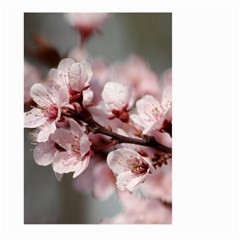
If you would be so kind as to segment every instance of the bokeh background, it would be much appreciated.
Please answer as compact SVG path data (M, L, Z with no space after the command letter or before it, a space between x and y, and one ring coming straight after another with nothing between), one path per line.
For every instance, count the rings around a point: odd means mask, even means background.
M24 224L95 224L105 217L113 217L120 209L120 204L115 196L110 197L107 201L102 201L95 199L90 195L84 195L74 189L73 184L72 174L65 175L60 183L57 181L52 170L51 166L46 167L38 166L34 161L32 156L34 147L31 143L29 137L28 132L25 128L24 134ZM101 28L101 32L94 34L92 38L88 41L86 46L92 57L100 57L106 59L110 64L119 61L124 61L129 55L134 54L141 56L151 67L154 71L160 75L167 69L172 67L172 13L112 13L111 16ZM29 48L33 47L33 35L40 34L64 56L69 50L75 47L79 44L79 36L68 24L61 13L24 13L24 47ZM49 71L32 58L25 55L26 59L37 66L43 71Z

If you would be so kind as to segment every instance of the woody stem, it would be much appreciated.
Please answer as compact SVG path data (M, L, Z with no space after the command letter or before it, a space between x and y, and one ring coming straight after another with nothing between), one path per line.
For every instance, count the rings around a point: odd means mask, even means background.
M172 153L172 148L167 147L163 145L156 141L156 139L152 136L147 135L143 135L142 138L133 138L124 136L111 131L107 128L104 127L98 123L94 120L91 114L88 110L84 109L80 112L77 113L77 112L71 109L69 109L68 113L71 114L74 119L79 122L80 121L85 122L87 125L87 129L94 134L102 134L111 137L112 139L117 141L117 143L122 143L133 144L150 147L165 153Z

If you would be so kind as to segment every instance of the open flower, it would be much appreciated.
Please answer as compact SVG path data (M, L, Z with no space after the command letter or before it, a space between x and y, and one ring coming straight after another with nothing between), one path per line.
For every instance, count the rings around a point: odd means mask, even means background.
M34 102L36 102L38 106L29 111L24 113L24 128L34 128L41 127L37 137L37 142L46 142L48 139L50 134L55 132L56 128L56 122L60 119L61 115L61 107L67 104L69 100L68 94L64 88L59 88L57 92L53 87L53 92L49 92L42 84L34 84L30 90L30 94Z
M69 58L65 58L60 62L57 69L54 68L50 70L49 75L52 81L57 85L66 87L71 95L75 92L80 93L84 90L88 88L92 75L92 72L91 67L89 63L84 61L79 62L75 62L73 59Z
M126 85L124 85L114 82L109 82L107 83L106 83L103 90L102 95L104 105L104 110L106 114L110 117L116 117L122 120L127 122L128 120L128 115L127 111L131 108L133 104L132 95L132 91L131 86L130 84Z
M117 178L117 187L121 190L128 190L131 192L139 187L141 183L143 183L147 176L150 172L154 172L155 170L151 162L148 158L142 156L134 150L125 148L121 148L113 151L108 154L107 158L107 162L109 166L110 167Z
M71 129L70 131L63 129L57 129L54 135L51 136L52 139L57 145L60 150L54 157L52 163L54 171L60 174L74 172L73 177L74 178L81 174L87 167L89 163L90 155L90 143L88 138L86 134L84 134L83 129L74 121L70 119L69 121Z
M171 106L171 102L170 98L163 98L162 103L161 103L151 95L147 95L142 98L136 102L136 105L138 114L135 114L131 115L131 119L139 126L143 129L143 134L147 133L152 130L156 129L160 129L162 125L166 114L170 108ZM168 90L168 96L170 95L169 91L171 90L169 88Z
M81 127L74 121L70 119L69 121L70 125L70 130L62 129L57 129L54 134L52 134L47 142L42 143L38 144L34 150L34 159L37 164L42 166L46 166L52 164L54 172L57 176L61 175L65 173L74 172L73 177L75 178L84 171L87 167L89 162L90 154L90 143L87 136L83 131Z

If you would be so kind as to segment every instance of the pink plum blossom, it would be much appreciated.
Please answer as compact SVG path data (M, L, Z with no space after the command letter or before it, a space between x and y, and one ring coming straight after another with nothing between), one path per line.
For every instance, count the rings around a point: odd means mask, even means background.
M83 129L74 121L70 119L69 121L71 129L70 131L63 129L57 129L54 135L51 136L52 140L59 146L61 150L57 152L53 159L52 165L54 171L60 174L74 172L73 177L74 178L81 174L87 167L89 163L90 155L90 143L88 138L86 134L84 134Z
M118 188L122 191L126 189L130 191L131 192L138 188L140 184L144 182L149 173L151 173L155 171L155 170L151 162L148 158L144 157L143 157L137 152L131 149L124 148L120 148L109 153L107 157L107 161L108 165L112 170L115 175L116 175L117 181L116 183Z
M122 120L123 121L128 121L128 116L127 111L131 108L133 104L131 84L125 85L114 82L107 82L104 87L102 94L103 101L105 113L110 117L116 117Z
M119 201L122 208L121 212L111 219L106 219L101 223L146 224L167 224L172 222L172 156L171 152L172 144L172 73L171 68L159 76L153 71L146 60L136 55L130 55L125 61L110 64L101 58L94 58L84 44L95 32L100 32L100 28L110 15L106 13L68 13L63 15L69 25L80 34L80 44L66 55L68 57L61 60L59 54L41 37L36 37L37 51L34 56L57 68L52 68L47 76L51 80L39 85L40 77L39 72L25 61L25 102L34 104L31 110L25 113L24 127L31 129L31 141L37 144L33 152L34 161L39 165L51 167L57 180L61 180L64 174L71 173L75 190L89 194L101 200L105 200L114 193ZM55 54L52 60L51 53ZM30 85L34 84L30 90Z
M134 122L143 129L143 134L147 133L151 130L158 129L160 129L163 123L164 118L166 113L167 113L171 106L171 102L170 99L165 100L165 98L163 99L162 104L156 99L152 96L150 95L145 95L145 96L136 102L136 105L138 114L132 114L131 117L132 121Z
M70 94L72 94L75 92L81 93L83 90L87 89L92 76L92 72L91 67L89 63L84 61L80 62L76 62L72 59L70 58L66 58L60 61L57 69L51 69L49 73L50 79L56 84L60 86L64 86L68 89Z
M49 92L42 84L34 84L30 90L30 94L33 100L38 106L29 111L24 113L24 128L31 128L42 127L38 134L37 139L38 142L46 142L48 139L50 134L55 132L56 128L56 122L60 119L61 115L61 107L67 104L69 100L68 94L64 88L59 88L57 92L53 88L53 92Z
M54 134L51 134L48 141L37 145L34 150L34 159L37 164L42 166L46 166L52 164L57 179L60 179L62 174L72 172L74 172L73 177L75 178L84 171L87 167L89 162L90 154L90 143L86 134L84 134L83 130L75 121L70 119L69 121L70 125L70 129L68 130L60 128L56 130Z

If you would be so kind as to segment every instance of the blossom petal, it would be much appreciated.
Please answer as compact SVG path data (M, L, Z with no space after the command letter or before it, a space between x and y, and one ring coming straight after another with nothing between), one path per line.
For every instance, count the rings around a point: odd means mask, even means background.
M133 115L130 115L130 118L134 123L143 128L147 125L146 124L139 115L135 114L131 114Z
M86 134L84 134L80 139L80 147L81 155L83 156L87 153L89 152L90 148L90 143L88 138Z
M69 121L72 132L72 134L76 135L80 140L79 139L80 143L80 150L81 156L84 156L88 151L89 153L90 147L90 143L88 138L86 134L84 134L83 130L79 125L78 123L71 119Z
M74 63L71 67L71 69L69 75L69 82L72 89L76 91L81 92L85 86L87 86L92 76L92 72L90 64L87 62L81 62L79 63Z
M157 117L159 120L162 115L162 110L160 106L160 104L153 96L149 95L145 95L145 96L136 102L137 109L139 116L146 120L150 120L154 121Z
M165 132L161 132L155 131L154 130L153 135L157 141L165 146L170 147L172 147L172 139L169 133Z
M42 166L46 166L52 163L53 159L54 156L57 151L55 147L54 148L54 143L53 141L49 141L47 142L41 143L36 146L33 153L34 159L37 164Z
M73 178L76 178L78 176L88 167L89 163L90 156L87 156L84 160L80 161L79 162L77 168L74 173L73 176Z
M146 134L152 130L159 129L161 128L163 123L163 119L158 121L151 123L153 124L148 124L150 125L143 130L143 134Z
M63 86L67 87L68 85L68 78L66 73L61 70L56 69L52 68L49 72L49 76L52 81L59 86Z
M75 62L73 59L69 58L64 58L66 59L62 59L59 64L58 67L58 69L63 71L63 72L67 73L69 72L71 67Z
M44 113L38 108L34 108L28 112L24 113L24 127L27 128L34 128L38 127L42 125L47 121L47 117L45 117Z
M66 149L70 148L67 146L72 143L74 143L75 139L73 135L68 131L64 129L60 128L59 129L58 128L52 136L51 134L51 139L55 142L61 147L66 150Z
M84 91L83 98L83 102L84 106L92 105L91 104L91 103L93 99L94 95L93 90L92 92L89 88L88 90Z
M69 119L69 123L72 131L74 134L75 135L79 136L80 138L83 134L83 131L80 126L77 122L71 119Z
M52 163L53 169L54 171L61 174L66 173L73 172L77 169L77 165L79 160L76 154L72 154L65 152L60 152L56 154L53 160L53 165Z
M60 152L56 154L53 160L53 165L52 163L53 169L54 171L61 174L65 173L74 172L73 178L77 177L80 174L86 169L89 163L89 157L84 159L83 162L79 154L64 152Z
M107 158L107 162L109 166L117 177L117 186L120 190L124 190L127 189L130 191L132 191L139 187L139 186L146 178L146 177L150 171L155 171L155 170L151 162L148 158L143 157L135 151L131 149L123 148L122 149L118 149L113 151L108 154ZM142 168L141 171L139 171L139 168Z
M49 138L50 134L54 133L56 129L56 125L55 122L49 123L51 122L46 122L44 126L42 128L38 134L37 139L38 142L46 142Z
M51 105L54 103L53 100L50 95L46 88L41 84L37 83L32 86L30 90L30 94L33 100L34 101L41 107L43 107Z
M111 109L122 110L122 108L129 104L131 99L132 93L131 85L130 84L126 85L114 82L110 82L106 83L103 90L102 95L103 100L109 105Z
M123 173L118 175L117 177L117 181L116 183L118 188L123 191L127 189L127 191L128 189L131 193L134 189L135 191L146 178L146 174L143 174L136 176L136 174L135 174L130 171Z
M133 158L140 155L135 151L131 149L123 148L112 151L108 154L107 158L107 162L109 166L113 171L115 174L119 174L123 172L129 171L129 162L125 160L131 159L135 159Z
M56 100L57 105L59 106L63 106L69 103L69 93L68 88L67 88L63 86L64 87L57 88L53 88L53 94Z

